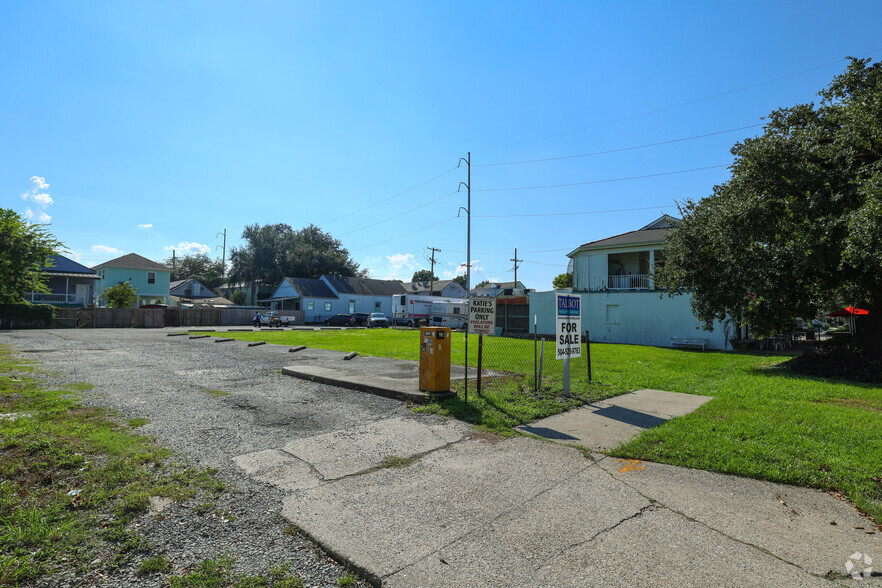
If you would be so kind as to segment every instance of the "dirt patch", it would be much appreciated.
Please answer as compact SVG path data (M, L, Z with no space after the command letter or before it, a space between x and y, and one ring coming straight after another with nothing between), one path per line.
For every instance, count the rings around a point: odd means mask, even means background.
M882 412L882 399L856 398L835 398L818 402L825 404L844 406L854 407L876 412Z

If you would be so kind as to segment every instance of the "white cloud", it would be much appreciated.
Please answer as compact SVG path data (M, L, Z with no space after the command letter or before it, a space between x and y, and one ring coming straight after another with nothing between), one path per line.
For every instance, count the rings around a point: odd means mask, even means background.
M195 242L180 242L178 245L166 246L163 248L168 251L178 251L191 254L207 254L211 252L211 248L209 246Z
M71 250L69 251L64 251L63 254L64 255L70 259L71 259L78 262L81 261L82 257L82 253Z
M153 228L153 224L151 223L146 223L144 224L140 224L136 225L140 228L147 229Z
M388 255L385 256L390 267L397 272L398 270L405 269L413 271L424 268L418 263L417 263L413 254L408 253L406 254L399 253L390 256Z
M27 218L44 224L51 222L51 216L44 210L55 202L50 195L43 191L49 188L49 184L45 182L45 178L37 176L32 176L30 180L30 186L28 190L21 195L22 200L36 204L36 210L28 206L25 210L25 214Z
M105 253L110 253L112 254L121 253L123 252L119 249L102 245L93 245L90 250L94 252Z

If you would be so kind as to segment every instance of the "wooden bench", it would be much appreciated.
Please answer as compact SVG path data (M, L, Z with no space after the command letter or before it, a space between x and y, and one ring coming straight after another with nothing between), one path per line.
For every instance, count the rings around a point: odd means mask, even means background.
M706 338L704 338L671 337L671 348L699 348L704 351L706 348L707 342Z

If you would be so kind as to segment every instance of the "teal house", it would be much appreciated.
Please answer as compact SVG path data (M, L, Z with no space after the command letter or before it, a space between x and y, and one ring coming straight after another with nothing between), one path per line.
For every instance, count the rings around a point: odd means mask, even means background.
M137 307L149 304L169 304L170 275L171 271L168 267L136 254L131 253L95 266L91 268L97 273L99 278L95 292L99 306L107 305L103 295L106 289L122 282L129 282L138 294Z

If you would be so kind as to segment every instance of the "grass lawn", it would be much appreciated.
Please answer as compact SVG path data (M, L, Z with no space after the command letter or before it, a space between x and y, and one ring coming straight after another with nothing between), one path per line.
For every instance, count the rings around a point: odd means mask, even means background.
M544 381L550 385L538 392L532 391L533 341L507 339L488 343L484 353L487 368L522 371L528 377L486 386L481 397L475 395L473 382L467 405L461 393L455 398L416 410L445 413L495 431L510 432L513 426L566 410L585 402L643 388L708 395L716 398L695 412L647 431L612 453L616 455L842 492L862 510L882 522L882 387L846 381L829 381L792 374L779 365L789 357L710 352L697 352L628 345L591 344L593 380L589 385L584 357L571 363L573 397L565 400L560 393L561 361L549 360ZM418 360L418 332L387 329L366 330L223 333L237 339L347 351L368 355ZM462 365L464 358L463 335L453 335L451 362ZM477 361L477 337L470 337L470 366Z

